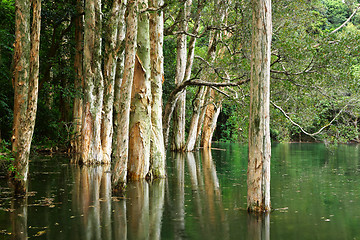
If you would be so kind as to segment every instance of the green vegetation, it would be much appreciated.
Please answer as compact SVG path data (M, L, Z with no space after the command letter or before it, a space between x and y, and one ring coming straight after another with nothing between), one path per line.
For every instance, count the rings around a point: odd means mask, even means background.
M308 136L286 118L280 110L272 106L271 113L271 134L273 140L282 142L295 141L320 141L344 143L349 142L359 142L359 125L360 109L359 101L360 79L360 12L356 13L346 25L334 33L331 32L344 23L358 7L358 1L350 0L283 1L273 0L273 30L271 100L283 109L293 121L300 125L306 132L313 133L332 122L318 134L312 137ZM69 147L72 130L72 110L74 97L82 94L74 85L75 26L74 21L76 14L74 0L51 1L43 1L40 58L40 78L38 110L33 144L48 147ZM208 79L219 79L219 75L224 76L225 72L233 79L249 79L251 11L248 1L237 1L229 6L227 21L229 36L223 39L218 48L224 48L223 53L218 56L213 65L219 71L208 73ZM13 52L15 7L14 0L1 0L0 5L0 138L10 142L12 129L13 107L13 97L11 61ZM225 97L213 140L218 141L231 142L247 140L249 97L247 84L229 91L237 91ZM174 81L176 62L176 35L165 32L164 49L164 105L175 86ZM202 12L202 24L194 55L206 59L210 34L206 27L212 16L213 2L209 1ZM175 16L179 6L176 1L168 1L165 13L165 28L171 27L170 14ZM187 122L189 126L192 110L192 103L198 87L190 87L187 93ZM195 57L193 75L206 68L204 62ZM110 8L108 3L103 9L105 19ZM196 7L193 11L189 25L192 29Z

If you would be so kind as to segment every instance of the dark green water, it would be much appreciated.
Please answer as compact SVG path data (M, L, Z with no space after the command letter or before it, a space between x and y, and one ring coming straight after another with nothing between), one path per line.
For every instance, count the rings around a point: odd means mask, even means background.
M246 211L246 183L247 147L234 144L218 144L214 147L226 150L214 150L210 153L206 152L172 155L168 157L168 179L151 183L143 182L129 184L125 199L111 197L110 172L104 167L79 167L68 164L70 160L65 156L45 156L33 158L30 165L29 197L22 201L16 201L11 198L11 194L4 177L0 175L0 239L105 239L269 239L360 239L360 145L341 145L330 150L321 144L274 144L272 148L271 183L271 199L274 210L269 217L249 216Z

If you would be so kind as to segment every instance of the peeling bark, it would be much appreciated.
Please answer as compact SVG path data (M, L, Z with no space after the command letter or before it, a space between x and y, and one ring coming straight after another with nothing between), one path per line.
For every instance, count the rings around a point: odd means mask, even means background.
M114 131L113 142L112 165L113 165L112 172L112 182L113 192L123 192L127 177L129 141L129 121L131 98L131 94L134 76L135 57L137 41L137 25L138 21L137 17L138 7L136 0L129 0L127 5L126 22L125 54L123 79L116 78L117 86L121 85L121 87L116 87L115 93L114 116Z
M105 45L104 76L104 93L102 118L101 127L101 142L103 153L103 163L110 163L111 161L112 142L113 128L113 116L114 94L114 89L116 69L117 57L116 51L118 35L118 31L120 16L120 10L121 5L120 1L114 0L112 6L110 13L109 19L106 25Z
M82 66L83 58L83 40L84 38L83 33L84 25L83 27L84 22L82 12L84 11L83 6L83 0L76 0L77 5L76 8L78 15L75 20L75 40L76 44L75 49L74 65L75 73L75 81L74 85L77 92L82 94L84 87L83 70ZM82 97L79 93L74 99L73 114L73 118L74 132L72 135L71 146L73 152L78 153L81 151L81 132L82 116L82 112L83 104ZM76 161L71 163L77 163Z
M101 64L101 48L102 42L100 37L102 25L101 0L87 0L85 4L85 16L84 39L84 66L84 99L82 127L82 164L96 164L103 163L103 152L101 144L101 114L103 103L103 97L104 85Z
M164 64L163 49L163 31L164 27L163 22L163 13L161 9L159 12L150 13L150 44L151 72L151 91L152 95L151 112L151 122L152 126L150 154L150 169L149 173L152 178L165 178L165 159L166 155L164 143L162 119L162 85L164 73L163 62ZM149 3L150 7L157 8L163 5L163 0L153 0Z
M145 11L138 15L138 38L137 44L138 46L135 64L133 85L131 99L131 105L129 131L129 154L128 179L133 180L137 180L145 178L149 171L150 159L150 148L151 126L151 86L150 77L151 73L150 58L150 46L149 23L149 13ZM148 7L148 0L140 0L139 4L143 10Z
M251 67L250 98L249 133L249 148L247 180L248 189L247 194L247 206L249 212L265 212L270 211L270 160L271 156L270 135L270 126L269 128L270 116L269 108L270 100L270 69L271 47L272 26L271 13L271 0L252 0L253 6L252 48Z
M194 151L196 146L196 141L198 133L199 125L200 122L202 124L201 118L201 114L204 103L206 91L206 87L200 87L197 94L196 98L194 102L194 108L189 131L188 137L185 148L185 151Z
M29 157L32 138L34 130L37 107L38 91L39 65L40 28L41 24L40 20L41 16L41 4L40 0L35 0L31 1L33 10L33 14L30 37L30 1L23 1L19 0L15 2L16 11L15 18L16 27L15 32L15 43L13 60L14 74L13 82L14 88L14 120L13 125L12 148L15 158L14 166L16 170L10 173L11 182L14 187L14 191L16 195L25 195L27 190L28 170Z
M206 108L205 113L204 119L204 123L201 140L201 146L204 148L211 148L211 142L213 134L215 130L218 117L220 113L222 103L221 99L215 99L216 97L216 93L211 89L209 89L210 93L210 98L209 103Z
M173 127L173 139L171 149L174 151L182 151L185 145L185 117L186 89L180 95L177 100L176 105L174 112ZM176 67L175 84L178 84L184 81L185 77L186 68L187 60L187 38L186 34L182 33L177 36L177 60ZM181 7L179 15L181 20L179 24L179 32L187 32L188 26L188 18L190 11L192 0L187 0L183 2L183 7Z

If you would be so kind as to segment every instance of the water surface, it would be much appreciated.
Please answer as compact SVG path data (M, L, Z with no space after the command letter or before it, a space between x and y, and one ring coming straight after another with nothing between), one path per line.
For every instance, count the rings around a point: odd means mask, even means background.
M248 215L246 211L246 184L247 150L246 145L230 144L216 144L217 150L184 154L168 154L168 179L154 181L150 183L143 181L128 184L125 197L120 198L111 196L110 168L104 166L90 167L81 167L69 164L70 160L69 156L37 156L31 158L30 171L29 194L25 200L15 200L11 198L11 192L2 173L0 177L0 239L96 239L283 239L360 239L360 164L359 145L341 145L336 148L327 149L323 144L273 144L272 149L271 178L271 199L274 210L268 217Z

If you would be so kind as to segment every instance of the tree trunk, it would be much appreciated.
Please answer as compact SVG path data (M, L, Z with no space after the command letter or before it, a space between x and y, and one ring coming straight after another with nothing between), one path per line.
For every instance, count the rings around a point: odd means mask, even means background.
M82 130L82 162L85 164L97 164L103 162L103 152L102 150L100 133L101 127L101 115L103 103L103 95L104 85L101 67L101 23L102 19L101 6L101 0L87 0L85 4L85 17L84 40L84 76L85 82L83 111Z
M81 151L81 133L82 111L83 103L81 94L82 96L84 86L83 71L82 65L83 61L83 38L84 40L83 31L83 26L84 22L82 12L84 11L83 6L83 0L76 0L77 7L76 5L77 15L75 21L75 40L76 44L75 49L74 65L75 73L75 80L74 87L75 85L76 94L74 99L73 112L73 131L71 143L72 149L73 152L78 153ZM75 161L71 163L76 163Z
M195 100L195 104L192 118L191 119L190 128L187 140L183 149L183 151L192 151L195 149L196 135L199 117L201 112L199 108L203 104L201 101L203 93L204 95L205 88L201 87L197 95L197 99ZM192 36L189 42L189 46L187 58L187 63L185 72L184 81L189 80L191 76L192 69L194 58L195 49L196 41L196 37ZM195 22L192 34L197 35L199 31L200 27L200 22L201 14L202 10L205 5L203 0L198 0L198 4L196 14Z
M271 47L272 24L271 13L271 0L252 0L253 6L252 48L251 67L250 102L249 129L249 151L247 181L248 188L247 197L247 206L249 212L263 212L270 211L270 160L271 154L269 121L270 122L269 108L270 98L270 69Z
M150 46L151 68L151 91L152 95L151 114L152 132L151 132L150 165L150 169L149 173L152 178L165 178L165 159L166 155L164 143L162 119L162 85L164 73L163 62L164 64L163 49L163 31L164 27L163 22L163 11L161 10L157 12L150 13L150 40L151 48ZM150 7L157 8L163 5L163 0L152 0L150 3Z
M204 118L204 122L201 140L201 146L204 148L211 148L211 144L213 133L216 127L217 120L220 113L222 103L221 102L221 98L220 100L216 100L216 94L214 90L213 89L209 89L210 93L210 101L207 106Z
M150 77L151 73L150 58L150 46L149 23L149 13L146 11L140 13L138 17L138 46L135 64L134 76L131 100L131 105L129 131L129 154L128 179L137 180L145 178L149 171L150 163L150 150L151 124L151 86ZM146 9L148 6L148 0L140 0L139 5L142 9Z
M105 45L104 75L104 97L102 118L101 127L101 141L103 152L103 163L110 163L111 159L112 144L113 126L113 115L114 93L114 89L117 59L116 52L118 33L118 24L120 16L120 8L121 4L119 0L114 0L112 6L110 13L109 19L106 26Z
M175 151L182 151L185 145L185 116L186 90L184 90L178 98L174 112L173 125L173 138L171 150ZM181 83L184 79L186 70L187 56L187 42L185 33L180 33L177 37L177 58L176 69L175 84ZM179 32L186 32L188 28L188 22L187 18L189 14L192 0L187 0L183 2L184 6L180 10L180 15Z
M194 108L192 117L190 125L189 133L187 141L185 148L185 151L194 151L196 146L196 142L198 130L199 123L203 123L199 121L201 116L202 109L204 104L204 97L206 93L206 87L201 86L199 89L196 98L194 102Z
M126 183L128 163L129 135L129 120L132 88L134 75L135 57L137 42L137 21L138 23L137 15L138 9L137 0L129 0L127 6L127 10L126 23L127 27L126 31L125 48L125 54L124 73L121 81L117 75L116 79L116 86L121 85L121 87L116 87L115 93L114 114L114 126L113 147L112 162L113 166L112 173L112 182L113 192L123 192L125 183Z
M13 123L12 150L15 156L15 171L11 173L11 181L14 187L14 191L16 195L23 195L27 192L28 169L29 155L34 128L37 108L38 88L39 63L40 28L41 4L40 0L32 0L33 14L33 20L31 28L31 38L30 35L30 1L23 1L19 0L15 2L16 7L15 22L16 26L15 33L15 43L13 65L14 63L14 77L13 81L14 87L14 121Z

